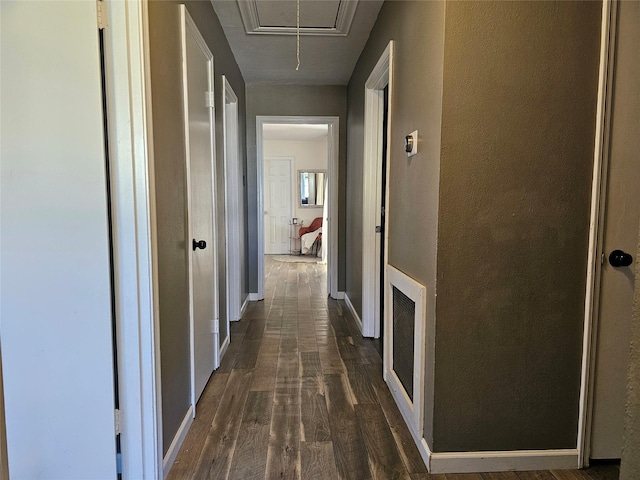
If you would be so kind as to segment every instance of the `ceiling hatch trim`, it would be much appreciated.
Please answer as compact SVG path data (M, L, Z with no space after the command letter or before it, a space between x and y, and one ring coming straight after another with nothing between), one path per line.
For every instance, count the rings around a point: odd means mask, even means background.
M296 35L296 26L264 26L260 25L257 3L256 2L260 0L237 0L238 5L245 29L247 34L278 35ZM349 32L357 7L359 0L341 0L336 19L335 27L300 27L300 35L329 36L347 36Z

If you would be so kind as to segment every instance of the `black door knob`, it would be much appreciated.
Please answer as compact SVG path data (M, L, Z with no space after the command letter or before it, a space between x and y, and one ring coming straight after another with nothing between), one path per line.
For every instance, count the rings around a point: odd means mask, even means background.
M632 264L633 259L632 255L628 254L621 250L615 250L610 253L609 260L610 264L614 267L626 267Z
M206 243L204 240L196 241L194 238L192 241L192 247L194 252L197 248L201 249L205 249L206 247Z

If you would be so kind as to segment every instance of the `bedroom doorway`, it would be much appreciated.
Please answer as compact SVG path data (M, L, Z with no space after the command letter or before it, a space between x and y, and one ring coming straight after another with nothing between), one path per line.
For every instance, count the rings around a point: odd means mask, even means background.
M289 260L312 261L326 264L327 274L327 293L334 298L338 297L337 272L337 229L338 117L282 117L258 116L257 120L258 196L258 212L263 212L258 217L258 277L260 281L258 287L258 298L264 298L265 254L273 253L271 248L267 248L267 241L277 237L280 243L285 239L287 243L286 249L280 248L276 253L290 256ZM289 206L287 218L274 218L270 207L274 196L280 190L273 187L273 164L289 163L290 186L275 197L288 199Z

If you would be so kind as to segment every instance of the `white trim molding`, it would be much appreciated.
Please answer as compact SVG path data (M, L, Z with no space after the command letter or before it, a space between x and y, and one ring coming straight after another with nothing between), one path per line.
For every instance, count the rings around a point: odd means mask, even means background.
M361 331L362 329L362 321L360 317L354 307L348 295L344 292L338 292L343 294L343 297L344 301Z
M382 131L384 112L384 89L388 86L389 100L389 108L392 104L393 62L394 42L390 41L371 73L365 85L363 184L362 269L362 334L366 337L380 338L380 273L387 263L388 251L388 241L385 240L384 265L381 265L381 245L380 236L376 231L376 226L380 224L382 199L382 156L383 134L390 138L391 126L391 108L388 109L387 132ZM388 240L389 209L387 209L384 235ZM389 183L390 162L389 157L389 149L387 149L387 187Z
M496 451L464 452L448 452L438 453L431 452L426 441L422 439L418 446L430 474L449 473L499 472L510 471L523 471L569 469L578 469L578 449L542 450Z
M415 439L423 438L424 402L425 358L426 343L425 339L426 319L426 287L390 265L386 268L386 296L389 300L386 309L383 362L383 376L406 423ZM413 358L412 399L408 394L405 388L393 368L393 329L394 321L393 288L397 289L415 303L414 318Z
M594 159L593 165L587 270L583 339L583 349L579 408L577 449L579 457L579 467L588 467L591 445L591 428L593 408L595 362L596 358L597 317L600 285L600 263L599 246L602 240L603 230L603 176L607 166L608 136L610 110L609 106L611 101L613 76L612 62L614 49L617 2L604 1L602 5L602 19L599 74L595 132Z
M172 442L171 443L163 460L162 466L163 470L163 479L166 479L176 458L190 428L196 415L192 404L188 409L184 418Z
M244 315L247 309L249 301L250 301L250 295L247 295L247 296L242 303L240 314L240 318L237 320L240 320Z
M147 2L126 0L121 2L110 2L108 11L108 26L105 30L105 51L110 152L114 241L115 301L117 328L118 364L128 366L118 370L120 406L123 417L121 436L123 479L158 479L162 470L162 431L158 303L156 229L151 110L151 99Z

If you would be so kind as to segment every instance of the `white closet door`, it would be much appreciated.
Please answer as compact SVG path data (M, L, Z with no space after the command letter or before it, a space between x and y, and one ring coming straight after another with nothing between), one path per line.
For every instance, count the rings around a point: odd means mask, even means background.
M55 478L73 480L116 478L114 415L114 392L106 183L96 1L1 1L1 144L0 289L2 356L10 478L15 479Z

